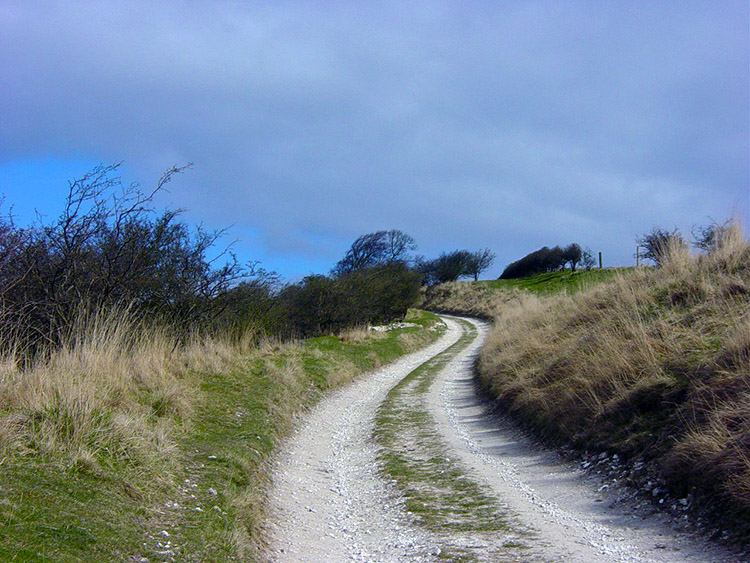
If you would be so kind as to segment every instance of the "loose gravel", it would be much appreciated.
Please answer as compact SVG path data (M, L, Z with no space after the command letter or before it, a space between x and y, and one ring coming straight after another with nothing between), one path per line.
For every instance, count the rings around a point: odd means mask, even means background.
M334 393L315 408L285 446L275 464L274 485L270 500L271 511L269 560L275 562L432 561L438 553L436 547L430 544L429 536L414 525L391 486L380 478L376 462L377 450L371 438L376 410L391 387L420 365L458 340L462 331L454 325L437 342Z

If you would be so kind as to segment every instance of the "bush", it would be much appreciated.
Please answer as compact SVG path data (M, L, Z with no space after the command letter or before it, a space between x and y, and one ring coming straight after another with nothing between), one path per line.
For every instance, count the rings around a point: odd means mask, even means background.
M551 249L545 246L508 265L501 274L500 279L510 279L522 277L539 273L558 270L564 266L568 259L562 249L558 245Z
M349 298L344 301L352 307L350 311L349 320L352 325L367 323L387 323L403 317L406 313L408 308L412 307L419 297L420 283L420 277L418 273L412 270L402 263L392 263L376 267L360 270L337 280Z
M488 269L494 261L495 255L489 248L473 252L466 250L457 250L449 252L444 252L437 258L429 261L420 256L415 260L414 269L420 273L423 285L433 285L456 281L462 277L473 277L476 282L480 273Z
M80 312L116 307L125 307L162 318L177 327L207 326L220 315L223 305L219 298L244 274L233 255L224 252L225 263L219 266L208 256L224 232L192 229L179 220L179 211L169 211L156 215L151 206L154 195L183 168L172 168L163 175L154 191L145 194L137 185L123 186L116 174L119 164L98 167L70 185L62 213L51 223L40 222L27 228L18 228L10 217L0 224L0 295L2 299L2 336L5 342L12 340L31 352L41 347L58 345Z
M307 337L336 333L346 328L365 324L386 323L404 316L406 312L419 298L420 275L402 263L395 262L356 270L334 278L321 275L308 276L299 283L285 288L278 296L287 319L287 325L299 336Z
M280 293L279 298L290 330L295 336L306 337L334 333L339 331L348 324L344 312L350 309L350 305L344 301L348 298L341 290L341 286L333 279L324 275L312 275L304 278L301 282L287 287Z
M657 266L662 266L671 254L678 254L686 250L687 246L680 232L676 229L669 231L654 227L652 231L641 236L636 239L637 244L644 249L641 255L644 259L649 259L655 262Z

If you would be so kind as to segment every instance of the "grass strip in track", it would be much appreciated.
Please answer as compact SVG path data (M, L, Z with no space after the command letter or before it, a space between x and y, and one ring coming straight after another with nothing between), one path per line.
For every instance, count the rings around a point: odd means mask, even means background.
M502 505L485 487L473 480L459 461L451 457L427 408L426 399L430 388L441 370L476 338L477 330L471 323L459 320L463 333L457 342L410 373L391 390L378 410L376 417L375 438L380 447L379 458L382 472L393 481L405 500L404 506L418 524L434 534L441 547L441 558L453 561L482 561L488 555L495 561L507 556L511 559L527 547L524 540Z

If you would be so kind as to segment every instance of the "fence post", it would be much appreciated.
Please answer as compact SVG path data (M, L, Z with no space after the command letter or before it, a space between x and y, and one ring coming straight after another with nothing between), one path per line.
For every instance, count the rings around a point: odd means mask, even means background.
M602 269L602 254L601 250L598 254L599 262L599 269Z

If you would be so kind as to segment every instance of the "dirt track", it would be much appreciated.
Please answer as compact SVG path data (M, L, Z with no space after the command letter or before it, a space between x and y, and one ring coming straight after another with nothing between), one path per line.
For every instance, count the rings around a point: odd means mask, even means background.
M474 393L471 369L474 357L482 343L486 325L472 320L479 336L444 367L426 395L424 404L452 458L458 459L469 477L487 489L506 507L511 522L520 530L529 530L522 547L503 549L509 534L484 535L482 539L456 531L449 536L417 525L404 507L401 493L381 476L377 464L377 446L372 438L376 411L390 389L417 367L458 341L465 329L454 319L444 318L449 330L437 343L351 384L320 403L284 447L275 465L271 509L269 561L371 561L376 562L435 561L447 546L461 546L465 556L475 560L598 562L735 562L739 559L714 546L676 532L656 516L646 516L614 498L572 466L561 462L555 454L537 448L510 425L489 415Z

